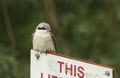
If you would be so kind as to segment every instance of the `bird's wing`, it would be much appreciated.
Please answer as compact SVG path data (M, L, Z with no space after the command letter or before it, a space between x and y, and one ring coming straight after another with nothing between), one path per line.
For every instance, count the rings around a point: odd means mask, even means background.
M53 34L51 33L50 32L52 39L55 49L55 51L57 51L56 44L56 42Z

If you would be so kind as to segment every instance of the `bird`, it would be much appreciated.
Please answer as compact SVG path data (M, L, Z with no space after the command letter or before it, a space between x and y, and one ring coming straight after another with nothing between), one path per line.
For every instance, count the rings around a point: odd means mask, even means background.
M56 53L56 43L54 37L54 36L51 31L51 28L49 24L45 22L41 22L41 23L37 25L39 26L37 26L33 35L33 49L40 52L41 53L45 53L52 52Z

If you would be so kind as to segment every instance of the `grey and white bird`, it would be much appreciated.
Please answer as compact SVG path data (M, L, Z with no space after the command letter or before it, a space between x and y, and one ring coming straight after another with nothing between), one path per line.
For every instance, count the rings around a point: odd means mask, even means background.
M35 31L33 35L33 49L40 52L41 53L54 52L56 52L56 46L53 34L51 32L51 28L49 24L44 22L41 23L37 26Z

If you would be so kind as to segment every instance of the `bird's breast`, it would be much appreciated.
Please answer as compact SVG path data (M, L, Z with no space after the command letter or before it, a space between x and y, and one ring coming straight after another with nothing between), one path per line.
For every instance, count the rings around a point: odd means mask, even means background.
M39 51L43 51L43 52L47 50L50 51L48 50L53 50L54 52L54 47L52 39L50 34L35 34L33 38L33 48L39 50Z

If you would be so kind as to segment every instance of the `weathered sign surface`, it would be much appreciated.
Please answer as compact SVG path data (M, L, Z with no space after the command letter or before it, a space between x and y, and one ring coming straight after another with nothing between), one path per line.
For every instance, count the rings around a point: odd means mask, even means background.
M64 56L59 54L50 54L52 53L44 54L45 53L41 54L40 53L33 50L31 50L31 67L30 65L31 70L30 74L30 78L113 78L113 73L114 69L110 67L103 66L98 64L92 63L78 59L69 57L68 56Z

